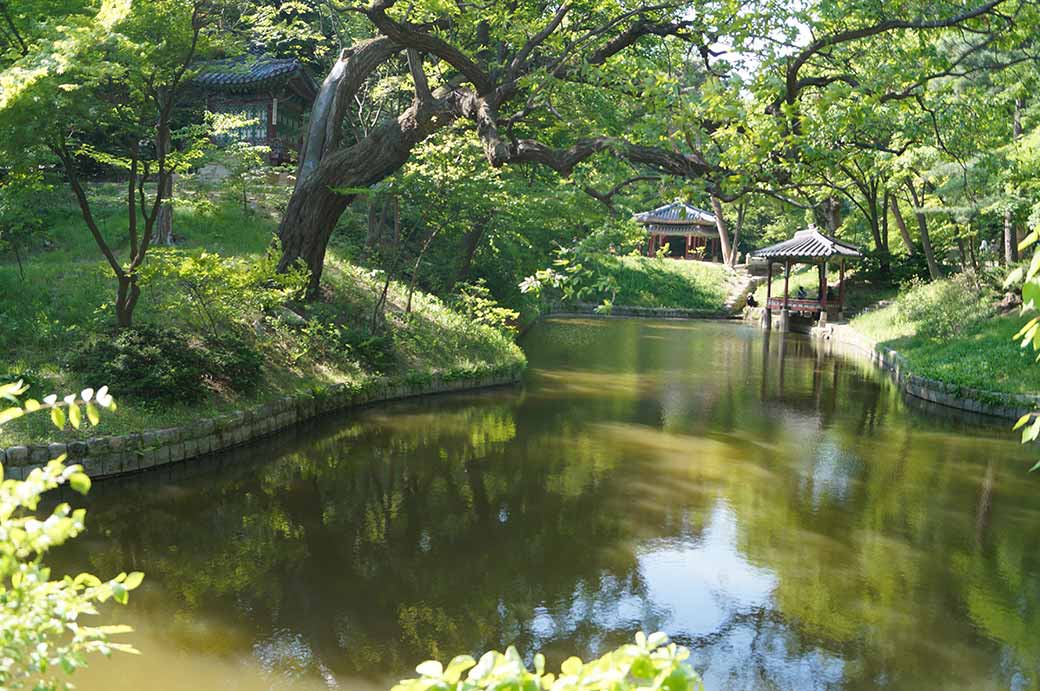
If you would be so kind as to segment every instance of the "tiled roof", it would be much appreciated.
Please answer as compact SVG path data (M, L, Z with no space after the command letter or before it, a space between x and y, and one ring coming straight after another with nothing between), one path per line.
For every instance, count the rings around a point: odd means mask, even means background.
M682 224L670 223L665 224L651 223L647 223L646 228L647 232L653 234L676 235L693 235L707 237L717 237L717 231L713 226L709 226L703 223L686 223Z
M634 215L635 220L647 224L670 224L687 225L691 224L706 225L714 225L716 221L715 216L711 213L682 202L678 201L647 212L638 213Z
M823 234L815 226L811 225L807 229L796 232L793 238L752 252L752 256L764 258L781 259L814 258L832 257L837 256L858 258L863 256L860 249L852 245Z
M297 74L306 83L313 95L317 90L316 85L299 60L295 58L275 58L262 55L247 54L240 56L207 62L202 65L199 72L193 79L193 83L206 88L226 91L241 92L257 89L286 81Z

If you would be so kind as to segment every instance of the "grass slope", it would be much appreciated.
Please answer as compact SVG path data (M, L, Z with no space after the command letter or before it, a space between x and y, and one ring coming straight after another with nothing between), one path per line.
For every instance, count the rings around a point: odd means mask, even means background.
M331 335L334 328L345 334L365 332L384 278L346 262L330 250L324 278L325 290L321 302L295 307L308 322L290 325L268 314L243 312L213 327L244 333L263 356L262 379L253 392L246 394L208 386L200 403L164 405L121 397L117 388L112 391L119 403L119 412L104 416L99 427L65 434L66 438L98 436L174 426L196 418L338 383L363 384L379 374L421 376L435 373L444 376L499 372L523 366L523 354L509 337L452 311L435 297L417 293L413 298L413 313L405 314L406 286L390 283L385 327L379 329L380 347L389 360L375 367L361 355L370 342L359 336L349 345ZM34 385L31 395L61 394L107 383L88 380L69 366L69 354L82 340L112 332L115 282L70 199L62 197L51 211L45 246L24 261L24 278L13 260L0 263L0 381L25 375ZM276 226L273 215L262 210L249 214L236 205L200 199L176 208L174 229L184 254L197 257L206 252L238 260L243 268L260 260L269 246ZM203 325L186 310L170 308L186 301L185 287L167 280L161 284L144 284L134 323L175 326L191 335ZM121 256L125 256L124 208L120 205L121 186L99 185L93 191L101 228ZM41 441L61 436L38 414L5 425L0 433L0 446Z
M640 256L627 256L603 263L603 273L613 278L618 287L616 305L629 307L672 308L712 311L721 311L729 294L732 272L722 265L704 262L649 258Z
M862 313L850 322L853 327L878 342L901 353L916 374L957 386L1003 393L1040 393L1040 367L1030 352L1022 350L1011 338L1024 321L1016 315L996 315L993 295L972 285L969 278L961 276L903 290L892 304Z

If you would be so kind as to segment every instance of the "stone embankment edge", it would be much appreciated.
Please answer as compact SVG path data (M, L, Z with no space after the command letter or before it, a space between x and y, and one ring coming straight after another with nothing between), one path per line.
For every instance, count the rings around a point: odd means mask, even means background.
M607 311L601 311L601 305L590 303L568 303L547 306L540 316L545 317L577 316L658 318L663 319L728 319L733 318L732 314L724 310L699 310L676 308L661 308L618 306L613 306Z
M183 426L118 436L102 437L81 441L0 448L0 461L3 465L5 478L24 479L31 471L64 454L68 464L81 464L89 476L96 479L113 477L196 458L235 447L285 429L319 415L362 405L433 394L463 391L518 383L523 369L523 364L465 376L412 376L375 378L358 387L339 383L319 392L296 394L255 406L245 410L197 420Z
M814 339L826 341L839 348L852 351L888 373L899 388L910 395L943 406L979 414L1014 419L1026 413L1040 408L1040 395L1020 395L980 390L968 387L960 387L914 374L905 358L896 351L876 342L847 324L832 324L813 328L809 335Z

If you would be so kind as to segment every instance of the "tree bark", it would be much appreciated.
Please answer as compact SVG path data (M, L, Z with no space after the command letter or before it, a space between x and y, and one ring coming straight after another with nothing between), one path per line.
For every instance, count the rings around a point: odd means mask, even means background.
M1009 207L1004 213L1003 223L1004 241L1004 257L1006 265L1019 261L1017 233L1014 222L1014 209ZM1012 128L1013 140L1017 141L1022 135L1021 113L1024 103L1022 98L1016 98L1014 106Z
M728 266L732 267L734 262L730 245L730 240L723 213L721 202L717 196L711 195L711 202L716 221L716 225L720 241L720 245L723 262Z
M910 256L913 256L915 249L904 218L900 209L897 197L894 195L890 195L889 200L891 211L902 240Z
M461 253L462 259L456 277L456 283L463 283L468 278L473 259L483 237L490 222L490 218L481 218L476 221L470 231L467 232L463 238Z
M174 242L172 227L173 217L172 197L173 193L173 174L167 174L158 181L162 188L156 191L164 200L158 210L155 222L155 244L165 246L172 246ZM168 124L161 120L157 127L158 131L156 139L156 145L159 159L165 159L170 151L171 143L171 137Z
M911 180L907 178L905 185L909 193L918 227L919 234L922 242L922 246L931 279L938 280L943 276L936 261L930 238L927 219L923 211L924 189L919 195Z

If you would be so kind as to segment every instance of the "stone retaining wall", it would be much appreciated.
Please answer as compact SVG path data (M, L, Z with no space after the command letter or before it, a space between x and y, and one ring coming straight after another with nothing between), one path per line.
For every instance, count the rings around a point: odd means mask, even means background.
M875 342L847 324L834 324L811 329L810 336L816 339L828 342L831 350L848 352L867 359L890 374L899 388L917 398L948 407L980 414L1015 419L1040 407L1040 395L1019 395L986 391L965 387L959 387L913 374L906 360L900 353Z
M599 304L589 303L569 303L563 304L551 305L544 310L542 316L607 316L676 319L727 319L733 316L724 310L700 310L676 308L662 308L614 306L607 312L598 312Z
M448 379L440 377L386 377L373 380L360 387L337 385L321 392L290 396L241 411L198 420L182 427L118 436L103 437L80 441L0 448L0 460L7 478L24 479L30 471L63 454L67 454L67 462L81 464L88 475L95 479L121 475L194 458L231 448L279 431L318 415L349 407L416 396L511 384L518 382L523 368L518 366L505 372L492 372Z

